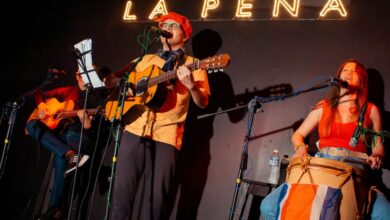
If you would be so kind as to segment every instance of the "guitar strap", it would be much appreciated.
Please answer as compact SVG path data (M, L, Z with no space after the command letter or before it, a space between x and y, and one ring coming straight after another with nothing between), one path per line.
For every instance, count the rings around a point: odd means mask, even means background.
M167 72L167 71L172 70L174 69L176 65L180 65L184 64L185 60L183 61L184 53L185 52L181 49L179 49L175 51L166 51L162 53L161 53L160 57L166 60L166 61L162 69Z
M187 60L187 55L183 53L183 54L179 59L176 66L178 67L185 64L186 58ZM176 80L171 80L170 82L171 84L175 84L177 80L175 79Z
M179 66L184 65L186 61L188 56L185 54L183 54L180 58L178 63L177 66Z
M172 70L176 67L180 66L184 64L187 58L187 56L182 49L179 49L175 51L162 51L157 54L162 58L166 60L166 61L163 67L162 66L162 70L167 71L165 72ZM174 85L176 82L176 80L170 80L168 84Z

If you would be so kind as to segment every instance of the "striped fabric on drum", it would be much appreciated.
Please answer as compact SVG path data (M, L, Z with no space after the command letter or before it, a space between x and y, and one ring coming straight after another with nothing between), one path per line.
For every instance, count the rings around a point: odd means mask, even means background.
M277 215L277 219L282 220L318 220L339 219L339 211L341 190L322 185L306 184L295 184L285 183L280 187L283 187L278 202Z

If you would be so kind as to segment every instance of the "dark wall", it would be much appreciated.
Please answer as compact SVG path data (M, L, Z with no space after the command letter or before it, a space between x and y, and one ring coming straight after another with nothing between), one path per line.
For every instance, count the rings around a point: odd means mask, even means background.
M349 58L356 58L369 68L374 69L378 79L385 85L378 96L383 97L381 107L386 113L390 92L386 87L390 80L390 64L389 60L390 42L390 2L385 0L371 1L351 1L349 18L338 20L295 19L285 20L233 20L236 2L220 1L223 9L212 22L199 20L201 9L201 2L187 2L176 0L166 0L169 10L184 13L191 18L194 28L193 37L205 29L210 29L220 36L221 46L218 51L229 53L232 59L229 67L225 69L224 75L211 75L215 89L214 93L232 102L219 103L223 98L213 99L212 106L207 112L214 112L220 109L247 103L253 95L265 96L288 93L311 85L333 75L342 61ZM69 81L76 68L76 60L71 49L74 44L88 37L93 39L93 60L99 66L109 66L115 71L140 54L141 49L137 42L137 37L150 22L130 23L122 23L122 18L125 1L58 1L37 1L25 3L13 2L3 9L2 18L3 22L2 45L3 58L0 79L1 89L0 104L15 100L24 93L37 87L45 80L49 67L67 70ZM198 189L189 189L182 194L197 190L198 194L195 203L187 204L183 201L182 206L188 205L199 219L222 219L227 218L246 127L242 115L221 115L206 121L207 127L194 132L200 132L208 139L198 145L205 147L193 152L186 150L185 154L191 162L197 155L202 163L195 167L185 164L186 168L196 170L193 176L182 176L192 180ZM49 155L24 134L23 125L34 107L30 100L26 99L25 104L19 111L17 116L6 168L0 184L1 200L1 216L20 218L33 204ZM326 94L327 89L283 101L266 105L263 113L256 117L254 125L254 134L257 138L251 142L251 169L247 171L247 176L259 180L267 176L265 161L273 148L277 148L284 154L292 154L289 139L291 132L290 125L302 118L308 113L308 109ZM135 1L134 12L141 20L145 20L147 15L157 1ZM262 18L271 13L270 9L255 5L255 16ZM1 121L1 138L7 131L7 121ZM257 1L253 4L270 4L270 1ZM187 51L192 55L192 46L188 44ZM194 110L195 114L201 114L206 112ZM312 9L308 16L315 14ZM152 51L159 47L155 46Z

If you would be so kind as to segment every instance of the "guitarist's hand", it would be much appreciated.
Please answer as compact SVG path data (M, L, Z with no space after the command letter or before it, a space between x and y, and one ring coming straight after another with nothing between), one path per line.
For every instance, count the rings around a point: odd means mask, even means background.
M189 90L193 89L193 88L195 85L192 73L191 72L185 65L183 65L179 67L177 71L178 78L184 86L188 88Z
M43 120L47 118L48 116L47 114L48 110L45 103L41 102L37 107L38 107L38 118L41 120Z
M92 122L93 116L88 114L88 112L85 112L84 128L84 129L88 129L92 127ZM79 116L79 118L81 122L84 116L84 110L78 110L77 113L78 118Z

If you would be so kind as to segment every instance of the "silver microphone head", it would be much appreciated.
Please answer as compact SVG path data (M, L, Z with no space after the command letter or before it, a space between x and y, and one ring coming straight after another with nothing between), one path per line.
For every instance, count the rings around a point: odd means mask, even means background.
M353 137L350 139L349 145L352 147L356 147L358 140L357 138Z

